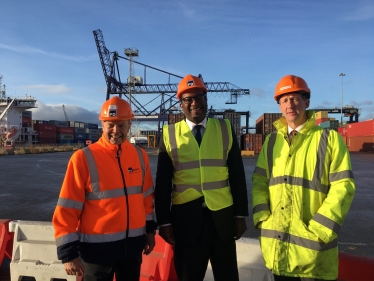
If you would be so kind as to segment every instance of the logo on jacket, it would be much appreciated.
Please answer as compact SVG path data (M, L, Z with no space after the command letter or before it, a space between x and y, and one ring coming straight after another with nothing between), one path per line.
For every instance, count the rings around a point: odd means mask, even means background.
M135 168L133 169L132 167L128 167L128 172L131 173L136 173L140 172L140 168Z

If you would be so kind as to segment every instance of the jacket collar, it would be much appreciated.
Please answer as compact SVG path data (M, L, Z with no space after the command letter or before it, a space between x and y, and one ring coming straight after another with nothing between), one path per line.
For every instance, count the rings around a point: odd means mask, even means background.
M300 133L304 133L308 131L313 127L315 126L315 112L312 110L308 110L306 111L307 115L307 120L304 127L300 130ZM273 123L274 127L281 133L285 135L289 134L288 133L288 125L285 117L283 116L277 120Z
M100 136L102 137L97 141L98 144L107 150L108 150L113 153L116 153L119 147L119 145L115 144L111 144L104 136ZM121 143L121 149L124 150L125 148L129 143L126 138L126 140Z

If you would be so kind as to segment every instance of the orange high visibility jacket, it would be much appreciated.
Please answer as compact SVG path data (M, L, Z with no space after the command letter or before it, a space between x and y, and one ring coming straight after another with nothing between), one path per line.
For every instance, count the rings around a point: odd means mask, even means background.
M55 231L55 238L58 249L69 243L75 242L86 243L94 247L96 243L102 243L118 241L127 238L143 236L146 232L146 221L154 221L153 191L154 191L152 178L147 155L144 150L131 144L126 141L121 144L121 151L118 151L119 145L110 144L103 136L95 143L74 153L69 162L52 221ZM70 259L77 257L77 253L69 253ZM66 261L64 254L59 254L59 258Z

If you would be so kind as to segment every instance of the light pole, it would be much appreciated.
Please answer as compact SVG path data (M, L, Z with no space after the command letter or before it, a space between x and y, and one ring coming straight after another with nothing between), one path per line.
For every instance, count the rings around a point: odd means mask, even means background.
M341 73L338 75L342 77L341 82L341 127L343 122L343 120L342 122L343 118L343 77L346 75L343 73Z

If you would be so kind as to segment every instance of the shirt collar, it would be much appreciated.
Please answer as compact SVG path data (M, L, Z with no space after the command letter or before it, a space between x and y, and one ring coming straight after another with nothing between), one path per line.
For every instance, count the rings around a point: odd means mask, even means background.
M305 126L306 122L296 128L295 130L296 132L300 132L301 129ZM295 129L292 129L289 125L288 127L288 134L289 134Z
M203 121L198 124L196 124L191 121L187 119L185 120L191 131L193 130L196 125L201 125L205 128L206 128L207 118L206 116Z

